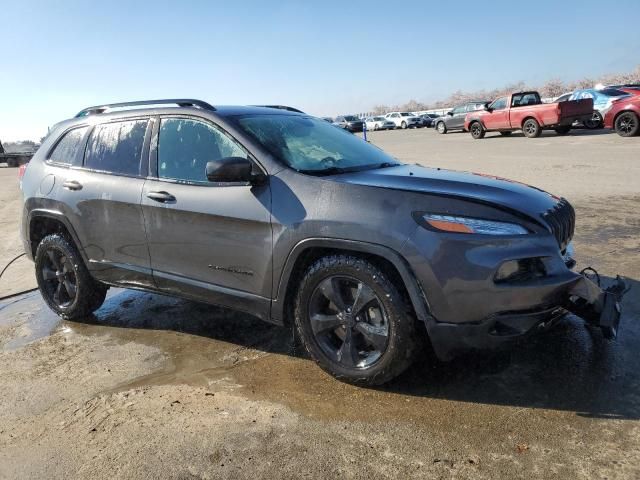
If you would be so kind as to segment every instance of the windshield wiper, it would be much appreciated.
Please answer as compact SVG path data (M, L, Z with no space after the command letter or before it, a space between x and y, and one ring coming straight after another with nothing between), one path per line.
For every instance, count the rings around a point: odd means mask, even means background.
M326 175L330 175L344 173L348 172L353 170L349 168L345 168L332 166L324 169L302 169L297 171L304 174L321 176Z

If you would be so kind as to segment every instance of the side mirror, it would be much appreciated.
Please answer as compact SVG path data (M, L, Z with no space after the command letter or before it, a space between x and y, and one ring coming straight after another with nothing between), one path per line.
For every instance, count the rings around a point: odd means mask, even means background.
M211 182L241 182L248 183L252 181L252 163L249 159L241 157L227 157L218 160L210 161L206 164L206 177Z
M491 104L487 103L485 105L484 103L483 109L486 111L491 112L492 110L489 105Z
M447 112L448 117L449 116L453 116L453 112L452 111L448 111L450 112Z

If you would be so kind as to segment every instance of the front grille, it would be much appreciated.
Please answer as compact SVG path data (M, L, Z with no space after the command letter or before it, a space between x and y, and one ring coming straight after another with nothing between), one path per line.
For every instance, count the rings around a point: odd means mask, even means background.
M575 212L572 206L566 199L562 198L554 207L545 212L542 216L550 228L557 241L561 251L563 251L572 239L574 233L575 223Z

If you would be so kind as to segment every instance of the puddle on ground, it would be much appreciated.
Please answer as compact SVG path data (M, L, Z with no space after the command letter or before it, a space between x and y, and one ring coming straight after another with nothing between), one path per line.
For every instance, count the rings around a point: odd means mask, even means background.
M639 337L636 325L623 326L621 341L615 344L604 342L598 333L585 328L578 319L569 318L552 331L530 339L505 353L468 355L446 364L439 363L429 354L423 355L409 371L383 388L362 388L337 381L319 369L315 363L296 352L290 330L268 324L248 315L204 304L158 295L112 288L103 307L93 316L81 321L63 322L44 305L38 293L27 295L9 304L0 303L0 330L19 324L23 333L2 344L3 349L14 349L43 337L60 331L67 335L106 336L115 343L136 342L161 349L168 359L163 369L115 387L113 391L156 385L185 384L210 388L215 384L228 386L249 398L281 403L301 414L322 419L371 421L402 420L445 428L454 422L478 416L477 421L491 423L495 405L562 410L595 417L640 419L640 402L636 393L640 388L640 376L633 367ZM626 316L637 315L638 303L636 298Z

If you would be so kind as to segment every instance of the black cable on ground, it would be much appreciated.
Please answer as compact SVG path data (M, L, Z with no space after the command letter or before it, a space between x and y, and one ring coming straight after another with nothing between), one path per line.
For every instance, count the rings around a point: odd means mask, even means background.
M15 293L0 297L0 301L20 295L31 292L37 290L37 288L31 288L33 289L29 289ZM11 264L20 258L25 255L25 253L21 253L21 254L15 257L4 267L0 273L0 279L2 276Z

